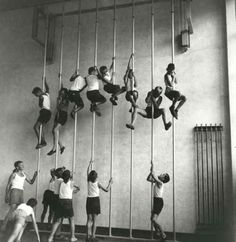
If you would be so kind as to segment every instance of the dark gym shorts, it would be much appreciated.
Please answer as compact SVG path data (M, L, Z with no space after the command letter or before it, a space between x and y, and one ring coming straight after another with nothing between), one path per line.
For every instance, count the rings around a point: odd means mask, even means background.
M153 204L153 208L152 212L155 214L159 215L160 214L162 210L164 205L163 198L158 197L154 197Z
M114 94L120 91L121 90L120 85L117 85L109 83L110 84L105 84L104 87L104 91L105 91L110 94Z
M100 198L98 197L87 197L86 206L86 210L87 214L97 214L97 215L101 213L100 204Z
M106 98L102 95L100 94L99 90L93 90L91 91L87 91L87 98L92 102L96 102L94 103L99 102L105 102L106 100Z
M45 205L49 205L51 206L53 204L54 200L54 192L50 190L45 190L44 194L43 195L43 199L42 203Z
M77 91L69 90L69 101L75 103L77 106L82 107L84 106L84 103L80 95L80 91Z
M68 115L66 111L65 111L59 110L61 111L58 111L55 117L55 121L63 126L67 121L67 117Z
M165 92L165 96L171 100L180 98L181 95L179 91L174 90L170 90L172 91Z
M55 214L56 218L70 218L74 216L73 206L72 201L72 199L61 199L59 198L58 202L58 206L57 210Z
M51 116L51 111L46 109L41 109L40 112L40 116L39 114L38 120L40 123L45 124L50 120Z
M147 114L147 117L145 117L151 119L152 117L152 108L153 107L149 106L148 107L147 106L145 110ZM155 119L159 117L161 114L160 109L154 108L153 118Z
M11 188L10 194L9 205L13 205L14 204L18 205L24 202L23 195L23 191L24 190L20 189L13 188L12 190Z
M137 99L138 97L138 91L136 90L132 91L130 91L126 92L126 93L125 97L127 101L131 101L130 96L131 96L135 95Z

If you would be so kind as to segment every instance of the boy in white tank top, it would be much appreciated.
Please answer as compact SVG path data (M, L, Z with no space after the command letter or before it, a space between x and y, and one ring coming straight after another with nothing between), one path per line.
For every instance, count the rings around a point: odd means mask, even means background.
M35 96L39 98L39 102L40 112L39 116L34 126L34 130L38 140L38 143L36 146L36 149L39 149L47 145L44 135L44 128L46 123L48 123L51 117L50 104L49 87L45 79L45 92L43 92L41 88L37 87L35 87L32 91L32 92ZM40 135L40 127L42 124L41 141L42 142L39 142L40 140L39 133Z
M151 217L151 221L155 229L156 233L156 237L161 238L159 239L164 240L166 239L166 235L160 224L158 222L158 218L163 208L164 204L163 198L163 194L164 184L168 182L169 182L170 178L168 174L166 173L161 174L158 176L155 175L153 169L153 164L151 161L151 167L150 172L147 178L147 181L152 183L153 185L154 183L153 190L154 197L153 200L153 205Z

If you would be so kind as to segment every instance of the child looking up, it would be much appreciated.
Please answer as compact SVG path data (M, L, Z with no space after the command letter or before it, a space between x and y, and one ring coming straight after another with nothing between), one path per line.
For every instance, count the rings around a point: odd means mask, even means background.
M36 149L39 149L47 145L46 140L45 142L44 129L45 125L50 119L51 118L50 103L49 88L47 83L45 79L45 92L43 92L41 88L37 87L35 87L32 91L32 92L35 96L39 98L39 102L40 112L39 116L34 126L34 130L36 134L38 140L38 144L36 145ZM41 138L41 142L39 142L40 128L41 124L42 126Z

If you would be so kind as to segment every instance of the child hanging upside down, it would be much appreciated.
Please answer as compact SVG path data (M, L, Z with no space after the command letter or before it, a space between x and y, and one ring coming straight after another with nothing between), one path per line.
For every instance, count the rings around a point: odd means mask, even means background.
M165 96L169 98L172 102L172 104L169 109L171 113L174 118L178 119L178 112L181 107L186 101L186 97L176 90L174 90L174 83L177 84L177 80L175 70L175 66L173 63L169 63L167 67L167 72L164 77L165 85L166 85ZM175 105L178 101L179 103L178 105L175 109Z
M117 85L113 84L113 79L114 71L113 73L114 60L114 56L112 59L112 63L109 69L105 66L101 66L99 69L99 73L98 77L105 83L104 86L104 91L105 91L110 94L112 94L110 101L111 101L113 105L117 105L118 96L126 91L125 87L120 87L120 85Z
M87 236L86 241L96 241L95 237L96 229L96 219L97 217L100 213L100 204L99 191L100 189L104 191L104 192L108 192L112 184L112 178L110 178L108 186L106 188L101 185L97 180L98 175L96 171L91 169L93 161L90 161L87 171L88 193L87 201L86 202L87 222Z
M163 123L166 131L167 130L171 127L171 122L168 122L167 124L166 120L165 109L163 108L159 108L160 105L162 101L162 96L160 96L162 92L162 88L159 86L157 86L157 87L149 92L148 93L146 98L145 101L147 104L146 108L144 109L137 107L135 113L134 111L134 116L131 124L127 124L127 127L131 129L134 129L134 124L136 120L137 117L137 113L143 117L146 118L151 119L152 117L155 119L161 116L162 116ZM152 105L153 106L153 116L152 114Z
M39 98L39 106L41 110L40 109L40 114L34 126L34 130L36 134L38 141L38 145L37 143L36 149L39 149L47 145L44 135L44 128L45 124L49 121L51 117L50 104L49 88L47 83L45 79L45 92L43 92L41 88L37 87L35 87L32 91L32 92L35 96ZM39 138L40 132L40 126L42 125L41 139L41 143L40 140L40 136Z
M161 174L158 176L155 175L153 169L153 162L151 165L150 173L147 178L147 181L153 183L154 183L153 191L154 195L153 202L153 207L151 215L151 222L152 222L156 232L156 236L162 240L164 240L166 239L166 235L163 230L160 224L158 224L158 218L163 208L164 204L162 196L163 196L163 192L164 184L168 182L169 182L170 178L168 174L166 173Z
M67 89L62 87L59 92L59 94L57 100L57 111L55 116L53 130L52 129L53 139L53 149L46 154L50 156L56 152L56 144L58 133L61 127L64 126L67 121L68 112L69 102L68 91ZM60 136L59 134L58 140L58 144L60 148L60 152L61 154L64 152L65 146L62 145L60 140Z
M33 198L30 198L25 205L25 203L20 204L14 212L13 214L14 228L10 236L7 241L8 242L14 242L15 240L18 242L20 242L25 228L27 224L26 222L26 218L29 216L31 217L33 224L37 237L37 241L40 242L40 238L37 225L35 218L34 212L33 208L37 205L37 200Z
M78 71L77 71L71 76L70 81L71 82L73 82L70 88L69 93L69 98L70 102L75 103L74 107L71 113L71 117L74 118L75 113L82 109L84 107L84 103L80 95L80 94L84 89L87 86L84 78L80 75Z
M98 108L98 105L100 105L106 102L106 98L102 95L100 94L99 89L99 83L97 67L90 67L88 70L88 75L85 80L86 80L87 86L88 86L87 97L91 102L90 111L93 112L94 110L97 116L101 116L101 114Z

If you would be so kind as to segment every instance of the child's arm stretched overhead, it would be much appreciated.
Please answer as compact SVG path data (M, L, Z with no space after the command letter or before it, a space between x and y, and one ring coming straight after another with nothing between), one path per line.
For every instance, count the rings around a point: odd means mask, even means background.
M113 72L114 64L115 57L112 57L112 62L110 66L109 71L111 74Z
M5 197L5 202L8 203L10 198L9 195L10 197L10 191L12 183L12 181L15 177L16 174L14 173L12 173L9 178L8 181L6 188Z
M39 242L40 242L40 238L38 229L37 224L36 222L34 213L33 212L31 216L33 224L37 237L38 241Z
M153 168L153 162L151 162L151 166L149 176L148 174L147 180L148 182L152 182L153 184L154 180L152 176Z
M130 56L127 67L127 70L130 70L131 68L131 61L134 55L133 52Z
M34 183L38 173L36 170L35 172L32 179L28 178L30 177L25 173L24 173L26 176L26 181L30 184L32 185Z
M90 172L92 169L92 165L93 161L91 160L89 163L87 170L87 177L88 177Z
M45 92L48 93L49 93L49 87L47 82L45 78L45 83L44 81L45 85Z
M104 191L104 192L108 192L109 191L111 186L113 182L112 178L110 178L108 186L105 188L99 183L98 182L98 187Z

